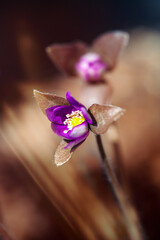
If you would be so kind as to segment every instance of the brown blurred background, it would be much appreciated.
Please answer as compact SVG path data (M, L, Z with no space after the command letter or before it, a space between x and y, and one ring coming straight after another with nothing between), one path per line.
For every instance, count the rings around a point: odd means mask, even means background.
M111 163L117 172L118 176L135 206L139 215L148 239L153 240L160 239L159 223L160 211L160 179L159 175L160 167L160 71L160 36L158 31L160 20L160 7L158 1L105 1L65 1L41 2L34 4L27 1L21 2L0 2L0 105L1 109L0 130L0 221L15 240L87 239L109 239L127 239L121 217L105 182L94 137L91 133L89 138L75 153L71 161L60 168L56 168L52 162L53 154L60 139L51 132L49 123L34 102L32 91L35 88L39 90L52 92L65 96L65 91L70 90L73 96L79 97L82 82L77 78L69 78L62 75L50 61L45 52L45 47L55 42L69 42L79 39L90 43L97 35L106 31L118 29L131 32L131 41L126 51L113 72L106 74L106 79L113 88L113 94L112 103L127 109L125 116L119 120L116 126L118 133L118 153L113 140L113 129L103 136L104 146L111 159Z

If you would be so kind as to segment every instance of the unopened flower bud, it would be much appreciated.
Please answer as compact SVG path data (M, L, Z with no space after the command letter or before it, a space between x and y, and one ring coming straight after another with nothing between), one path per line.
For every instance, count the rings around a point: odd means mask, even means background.
M104 63L99 55L91 52L86 54L81 57L76 65L76 69L78 73L81 77L87 81L99 81L103 72L105 71L107 67L106 63Z

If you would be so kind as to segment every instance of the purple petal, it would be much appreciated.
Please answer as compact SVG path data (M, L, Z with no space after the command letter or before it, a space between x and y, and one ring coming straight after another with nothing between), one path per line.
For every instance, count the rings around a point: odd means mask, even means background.
M68 131L67 125L56 124L52 122L51 125L51 127L54 133L59 136L65 139L69 140L73 140L75 138L70 137L70 133L71 131L72 130ZM63 132L66 131L67 131L67 133Z
M70 148L71 148L71 151L73 151L73 147L75 150L75 147L85 140L88 136L89 135L89 131L85 133L85 134L74 140L69 142L67 145L66 147L65 145L65 149Z
M78 110L82 111L82 112L84 116L84 117L89 124L92 124L93 122L90 115L89 114L87 110L84 105L80 103L72 97L69 91L66 93L66 97L68 101L72 106Z
M73 129L68 131L68 129L67 125L61 124L63 125L59 124L56 124L52 122L51 125L51 127L53 131L56 135L60 136L65 139L69 140L73 140L78 138L82 136L88 132L89 132L89 130L87 122L83 122L83 123L74 127L73 128ZM64 132L65 131L67 132Z
M70 133L70 137L75 138L77 138L87 133L89 130L87 122L86 121L82 123L81 124L74 127L73 128Z
M54 115L57 116L63 116L69 114L67 113L71 113L71 112L76 110L74 107L69 105L70 106L58 106L54 111Z
M70 92L68 91L67 90L66 97L67 99L70 104L77 109L80 110L81 107L84 107L84 105L83 105L76 100L74 100L76 99L72 97Z
M107 67L106 63L104 63L101 59L100 55L94 52L88 52L88 53L82 56L76 65L76 68L77 72L84 80L89 81L100 81L103 73L106 69Z
M49 121L53 122L54 116L53 112L55 108L59 107L58 106L54 106L46 109L46 114L49 120Z
M93 123L92 119L87 110L85 107L82 107L81 110L85 119L89 124L93 124Z
M76 110L71 106L68 106L69 105L65 106L59 106L53 107L46 109L46 113L49 120L54 123L60 124L64 124L65 118L66 120L66 115L71 113L71 112Z

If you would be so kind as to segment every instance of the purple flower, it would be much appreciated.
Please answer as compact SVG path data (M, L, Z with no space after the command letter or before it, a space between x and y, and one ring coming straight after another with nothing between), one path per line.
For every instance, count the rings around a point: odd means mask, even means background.
M80 41L69 44L54 44L46 48L47 54L60 70L70 75L79 75L87 81L98 81L102 79L102 74L106 71L113 69L120 55L125 48L128 42L129 36L127 33L120 31L114 31L112 32L104 33L94 40L91 46L87 46L84 42L80 42Z
M51 122L51 127L54 133L60 136L64 139L68 141L68 144L64 147L66 148L71 147L75 147L81 143L86 139L89 134L89 124L93 124L93 122L86 108L72 97L69 92L67 92L66 97L70 105L60 105L51 107L46 109L46 113L48 118Z
M63 139L57 148L54 158L55 158L55 163L58 167L63 164L69 160L73 152L79 145L85 141L89 134L90 130L96 134L102 134L106 132L111 123L119 118L124 112L122 108L110 105L104 105L94 104L87 110L85 106L80 103L71 96L70 92L66 92L66 99L55 95L55 94L44 93L34 90L34 95L41 109L51 122L51 127L54 133L63 138Z
M76 67L77 72L81 77L87 81L99 81L97 80L101 79L102 74L107 68L107 64L102 61L100 57L100 55L90 52L92 53L87 53L81 57L75 67Z

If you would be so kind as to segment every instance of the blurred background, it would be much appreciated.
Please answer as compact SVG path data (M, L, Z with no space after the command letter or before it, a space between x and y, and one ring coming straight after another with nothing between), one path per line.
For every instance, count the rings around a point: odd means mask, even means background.
M71 161L59 169L52 164L53 154L60 140L60 139L51 132L49 122L41 112L34 101L32 92L35 88L44 92L48 91L64 96L66 91L70 90L73 96L79 97L82 81L77 78L70 78L61 74L46 55L45 48L52 43L72 42L76 40L82 40L90 44L100 33L112 30L123 30L129 32L131 36L129 45L113 71L106 74L106 79L113 89L112 103L127 110L125 116L119 120L115 127L118 135L115 142L113 135L114 129L103 136L104 145L118 176L127 193L137 210L146 233L147 239L154 240L160 239L159 223L160 211L160 110L160 37L159 33L160 17L160 4L159 0L111 1L104 0L86 1L47 1L34 4L28 1L0 2L0 109L0 220L12 237L18 240L85 239L126 239L126 234L120 214L105 182L95 141L93 134L75 153Z

